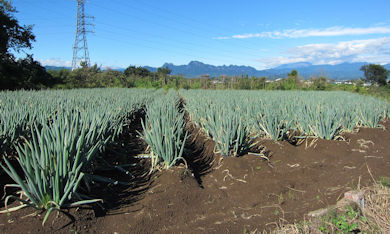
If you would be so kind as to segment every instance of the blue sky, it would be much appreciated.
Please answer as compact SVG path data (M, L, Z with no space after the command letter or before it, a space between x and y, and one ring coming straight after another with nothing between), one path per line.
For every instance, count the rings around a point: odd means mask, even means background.
M113 68L134 65L148 65L158 67L164 63L185 64L193 60L215 65L231 64L252 66L258 69L271 68L281 64L297 62L310 62L314 64L332 64L364 61L383 64L390 63L390 18L389 14L390 0L333 0L321 1L305 0L287 1L243 0L239 1L223 0L126 0L87 0L85 7L86 14L96 17L92 22L95 26L89 28L95 32L87 35L90 58L92 63ZM71 0L13 0L12 2L18 11L15 15L21 24L34 24L33 32L36 36L36 40L30 53L44 65L71 66L75 33L77 1Z

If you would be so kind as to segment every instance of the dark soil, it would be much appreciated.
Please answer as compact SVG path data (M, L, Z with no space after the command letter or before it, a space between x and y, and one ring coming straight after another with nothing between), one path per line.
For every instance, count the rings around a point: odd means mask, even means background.
M42 227L42 215L29 208L7 214L0 214L0 232L5 233L71 232L112 233L241 233L245 230L250 231L272 230L279 222L291 222L303 220L308 212L334 204L342 197L344 192L362 186L370 185L381 176L390 177L390 132L386 130L361 128L358 133L344 134L345 141L329 141L318 139L309 139L296 147L287 142L260 141L258 149L251 149L256 152L262 151L270 159L251 154L236 158L223 158L213 153L215 143L207 138L194 125L188 124L187 129L192 135L187 141L185 156L188 165L188 169L182 164L169 170L158 172L150 178L144 175L148 166L147 162L134 157L144 146L133 152L125 147L115 151L128 152L126 160L141 164L133 170L135 176L142 179L131 179L132 184L125 186L102 186L105 188L95 188L95 198L98 194L108 202L102 205L104 209L93 206L80 209L72 209L66 213L53 214L46 225ZM124 180L126 175L111 171L113 177ZM121 140L135 139L139 139L133 135ZM390 130L390 120L383 125ZM120 159L113 157L110 162ZM128 134L134 134L133 129Z

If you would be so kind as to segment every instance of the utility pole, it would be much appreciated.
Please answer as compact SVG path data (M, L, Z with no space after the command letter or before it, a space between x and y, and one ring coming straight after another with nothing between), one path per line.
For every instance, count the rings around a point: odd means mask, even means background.
M92 18L93 20L93 17L87 16L85 14L85 0L77 0L77 20L75 40L73 47L73 49L72 70L77 69L82 61L84 65L88 67L90 66L90 61L88 49L87 42L86 34L92 31L87 31L86 26L89 25L93 25L94 24L86 23L86 18Z

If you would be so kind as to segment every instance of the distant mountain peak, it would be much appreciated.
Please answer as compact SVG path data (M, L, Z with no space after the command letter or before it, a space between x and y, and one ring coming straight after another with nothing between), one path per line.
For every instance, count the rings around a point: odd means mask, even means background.
M204 63L197 61L191 61L187 64L190 66L199 65L206 65Z
M302 68L306 67L313 66L310 62L297 62L295 63L283 64L273 69L286 69L288 68L293 69Z
M172 63L165 63L161 66L164 67L174 66L174 64Z

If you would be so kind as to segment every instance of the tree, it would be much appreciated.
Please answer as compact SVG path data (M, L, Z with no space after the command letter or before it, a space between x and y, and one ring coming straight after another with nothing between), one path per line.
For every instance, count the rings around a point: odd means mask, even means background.
M70 72L67 76L65 81L67 89L68 88L82 88L99 87L97 80L98 74L102 72L101 71L100 67L96 64L90 67L87 67L87 63L83 62L80 63L81 68L75 69Z
M171 70L167 67L161 67L157 69L157 73L165 76L169 75L171 72Z
M125 69L124 74L127 76L146 77L147 77L151 75L151 72L147 69L143 67L129 66L129 67Z
M321 76L317 78L311 78L312 83L313 81L312 85L315 90L325 90L327 86L328 82L328 79L325 77Z
M163 86L167 84L167 77L171 72L171 70L167 67L161 67L157 69L157 73L160 77Z
M288 74L288 77L298 77L298 71L294 69L295 70L290 71L292 72Z
M0 22L1 26L0 31L0 53L1 59L9 58L14 56L10 53L10 49L15 50L13 51L20 52L24 48L32 49L32 42L35 41L35 37L32 32L32 25L25 26L20 26L18 21L14 18L15 17L11 14L16 12L15 8L13 8L10 2L4 0L0 0Z
M45 68L41 66L41 64L33 59L31 55L27 55L26 58L20 59L16 61L10 59L1 65L0 70L0 90L30 89L39 89L48 87L52 87L56 83L60 81L54 79L52 75L46 72Z
M387 85L386 84L387 78L389 74L389 71L385 69L382 65L374 64L368 64L370 65L365 65L360 68L360 70L364 72L365 79L366 81L371 83L372 84L377 84L381 86Z
M35 41L35 37L32 32L32 26L20 26L18 21L13 15L16 11L9 1L0 0L0 89L18 89L22 88L29 89L33 88L34 89L43 88L48 86L52 86L54 81L51 75L47 73L45 69L38 62L33 59L32 55L25 54L27 58L15 60L15 56L11 52L21 52L24 48L31 49L32 47L32 42Z
M55 84L55 80L50 74L46 72L45 68L41 66L41 64L33 59L32 55L27 55L26 58L22 59L18 59L17 64L19 75L19 79L23 82L20 88L38 89L52 86Z
M292 90L300 88L302 86L301 83L302 83L299 77L298 72L298 71L294 69L294 70L291 71L291 73L288 73L288 77L287 78L283 80L283 89L286 90Z
M55 84L60 88L64 88L64 84L65 84L68 77L71 72L71 70L62 68L64 69L56 70L48 70L47 73L49 73L53 78Z

